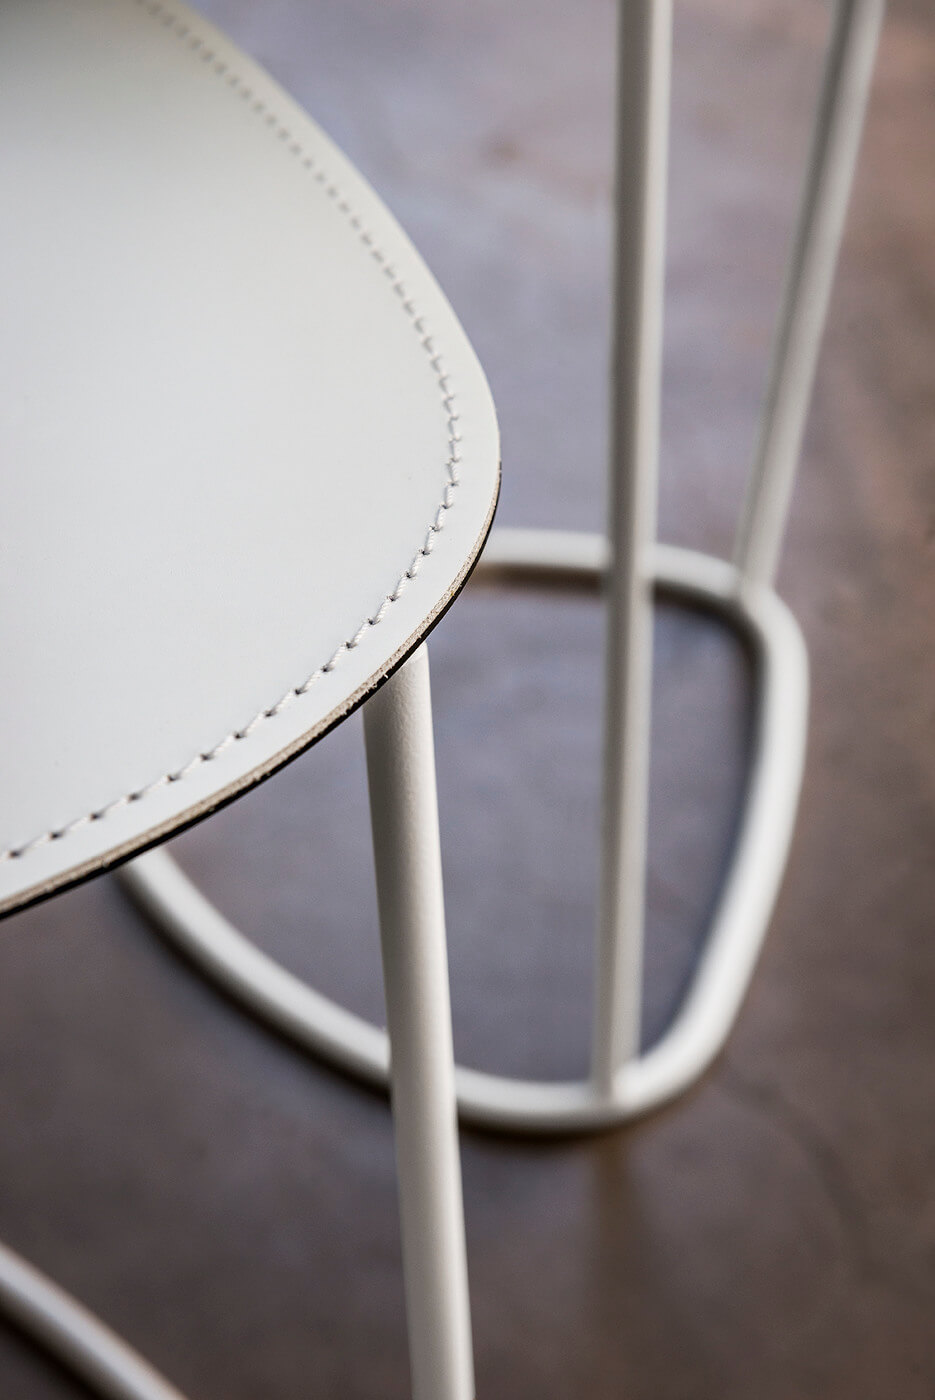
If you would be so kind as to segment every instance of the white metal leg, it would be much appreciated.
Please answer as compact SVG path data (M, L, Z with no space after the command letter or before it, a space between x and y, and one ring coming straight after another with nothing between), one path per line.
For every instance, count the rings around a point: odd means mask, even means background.
M734 554L743 586L767 586L773 581L783 536L853 177L884 9L886 0L837 0L796 231L783 294L762 421L738 531Z
M391 1055L391 1094L396 1136L403 1260L408 1318L413 1400L473 1400L474 1384L453 1064L453 1053L428 659L423 645L365 706L364 719L386 1003Z
M671 0L629 0L619 6L618 35L616 226L608 516L613 562L606 576L605 715L601 877L596 951L592 1076L609 1094L618 1067L639 1052L648 796L652 649L651 581L646 558L655 534L662 340L671 19Z
M807 713L807 663L800 631L770 584L785 516L867 95L884 0L838 0L761 431L734 564L651 543L657 435L668 0L625 0L621 22L621 71L632 88L620 98L611 519L611 538L546 531L495 530L478 571L561 582L588 580L602 584L609 601L603 861L592 1077L581 1084L515 1081L458 1067L455 1082L462 1120L507 1131L553 1133L606 1127L650 1110L687 1088L722 1047L741 1002L769 919L787 853L802 773ZM746 636L757 662L757 716L754 754L739 834L706 945L684 1003L660 1043L637 1054L644 870L650 656L647 601L652 586L692 598ZM321 998L259 953L206 902L164 851L140 857L122 877L138 902L201 966L253 1011L310 1049L371 1082L388 1082L386 1033Z

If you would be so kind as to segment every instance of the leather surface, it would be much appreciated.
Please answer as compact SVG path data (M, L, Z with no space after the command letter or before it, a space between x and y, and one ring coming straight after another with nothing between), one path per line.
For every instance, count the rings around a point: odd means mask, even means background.
M131 0L7 0L0 8L0 465L4 485L0 523L0 909L8 909L172 831L271 770L339 719L415 644L463 581L489 526L498 488L498 436L487 385L457 320L411 245L368 186L307 116L254 64L187 8Z

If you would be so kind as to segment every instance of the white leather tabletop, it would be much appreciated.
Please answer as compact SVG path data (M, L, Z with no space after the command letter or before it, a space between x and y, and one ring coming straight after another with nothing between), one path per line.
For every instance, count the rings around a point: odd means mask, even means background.
M463 583L488 531L500 479L497 429L487 385L459 323L406 237L349 162L269 77L196 14L171 0L4 0L0 8L0 656L0 911L17 907L165 836L273 770L347 713L415 646Z

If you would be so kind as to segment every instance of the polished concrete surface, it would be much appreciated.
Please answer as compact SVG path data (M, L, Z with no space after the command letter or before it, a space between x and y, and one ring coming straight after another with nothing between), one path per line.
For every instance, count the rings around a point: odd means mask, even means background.
M809 766L788 877L760 967L727 1052L692 1095L640 1127L586 1142L532 1145L465 1134L463 1151L479 1396L529 1400L790 1400L930 1400L935 1386L935 558L935 166L935 18L925 0L894 0L890 14L780 580L810 642L814 683ZM154 935L107 879L9 921L0 944L0 1235L96 1308L195 1400L402 1400L408 1393L390 1120L384 1102L310 1063L219 1001ZM505 442L501 522L596 527L602 518L612 34L610 0L331 0L317 4L212 0L206 7L299 96L371 178L427 255L479 349L499 405ZM600 610L593 600L472 589L432 638L457 1041L465 1061L531 1075L578 1075L586 1065L597 814ZM661 524L665 539L727 551L753 428L827 13L817 0L679 0L677 20ZM351 1005L379 1016L381 998L358 720L253 795L177 843L182 861L261 944ZM658 618L646 1033L665 1025L691 966L728 848L743 772L750 699L744 658L713 622L667 608ZM0 1332L0 1395L50 1400L82 1393L12 1332Z

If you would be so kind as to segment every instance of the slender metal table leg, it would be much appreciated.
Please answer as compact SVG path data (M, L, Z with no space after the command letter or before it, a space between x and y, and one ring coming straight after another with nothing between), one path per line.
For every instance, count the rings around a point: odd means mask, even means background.
M787 270L759 436L736 540L734 558L742 590L770 587L775 573L788 511L855 168L886 0L837 0L795 233Z
M474 1400L474 1383L459 1154L428 659L424 644L364 707L364 719L387 1015L391 1058L391 1095L395 1126L403 1261L414 1400Z
M612 1098L617 1070L638 1054L640 1041L652 663L652 582L649 554L655 535L660 401L672 0L628 0L618 6L618 43L613 344L611 387L609 490L610 563L607 581L601 878L596 953L592 1076L598 1091Z

